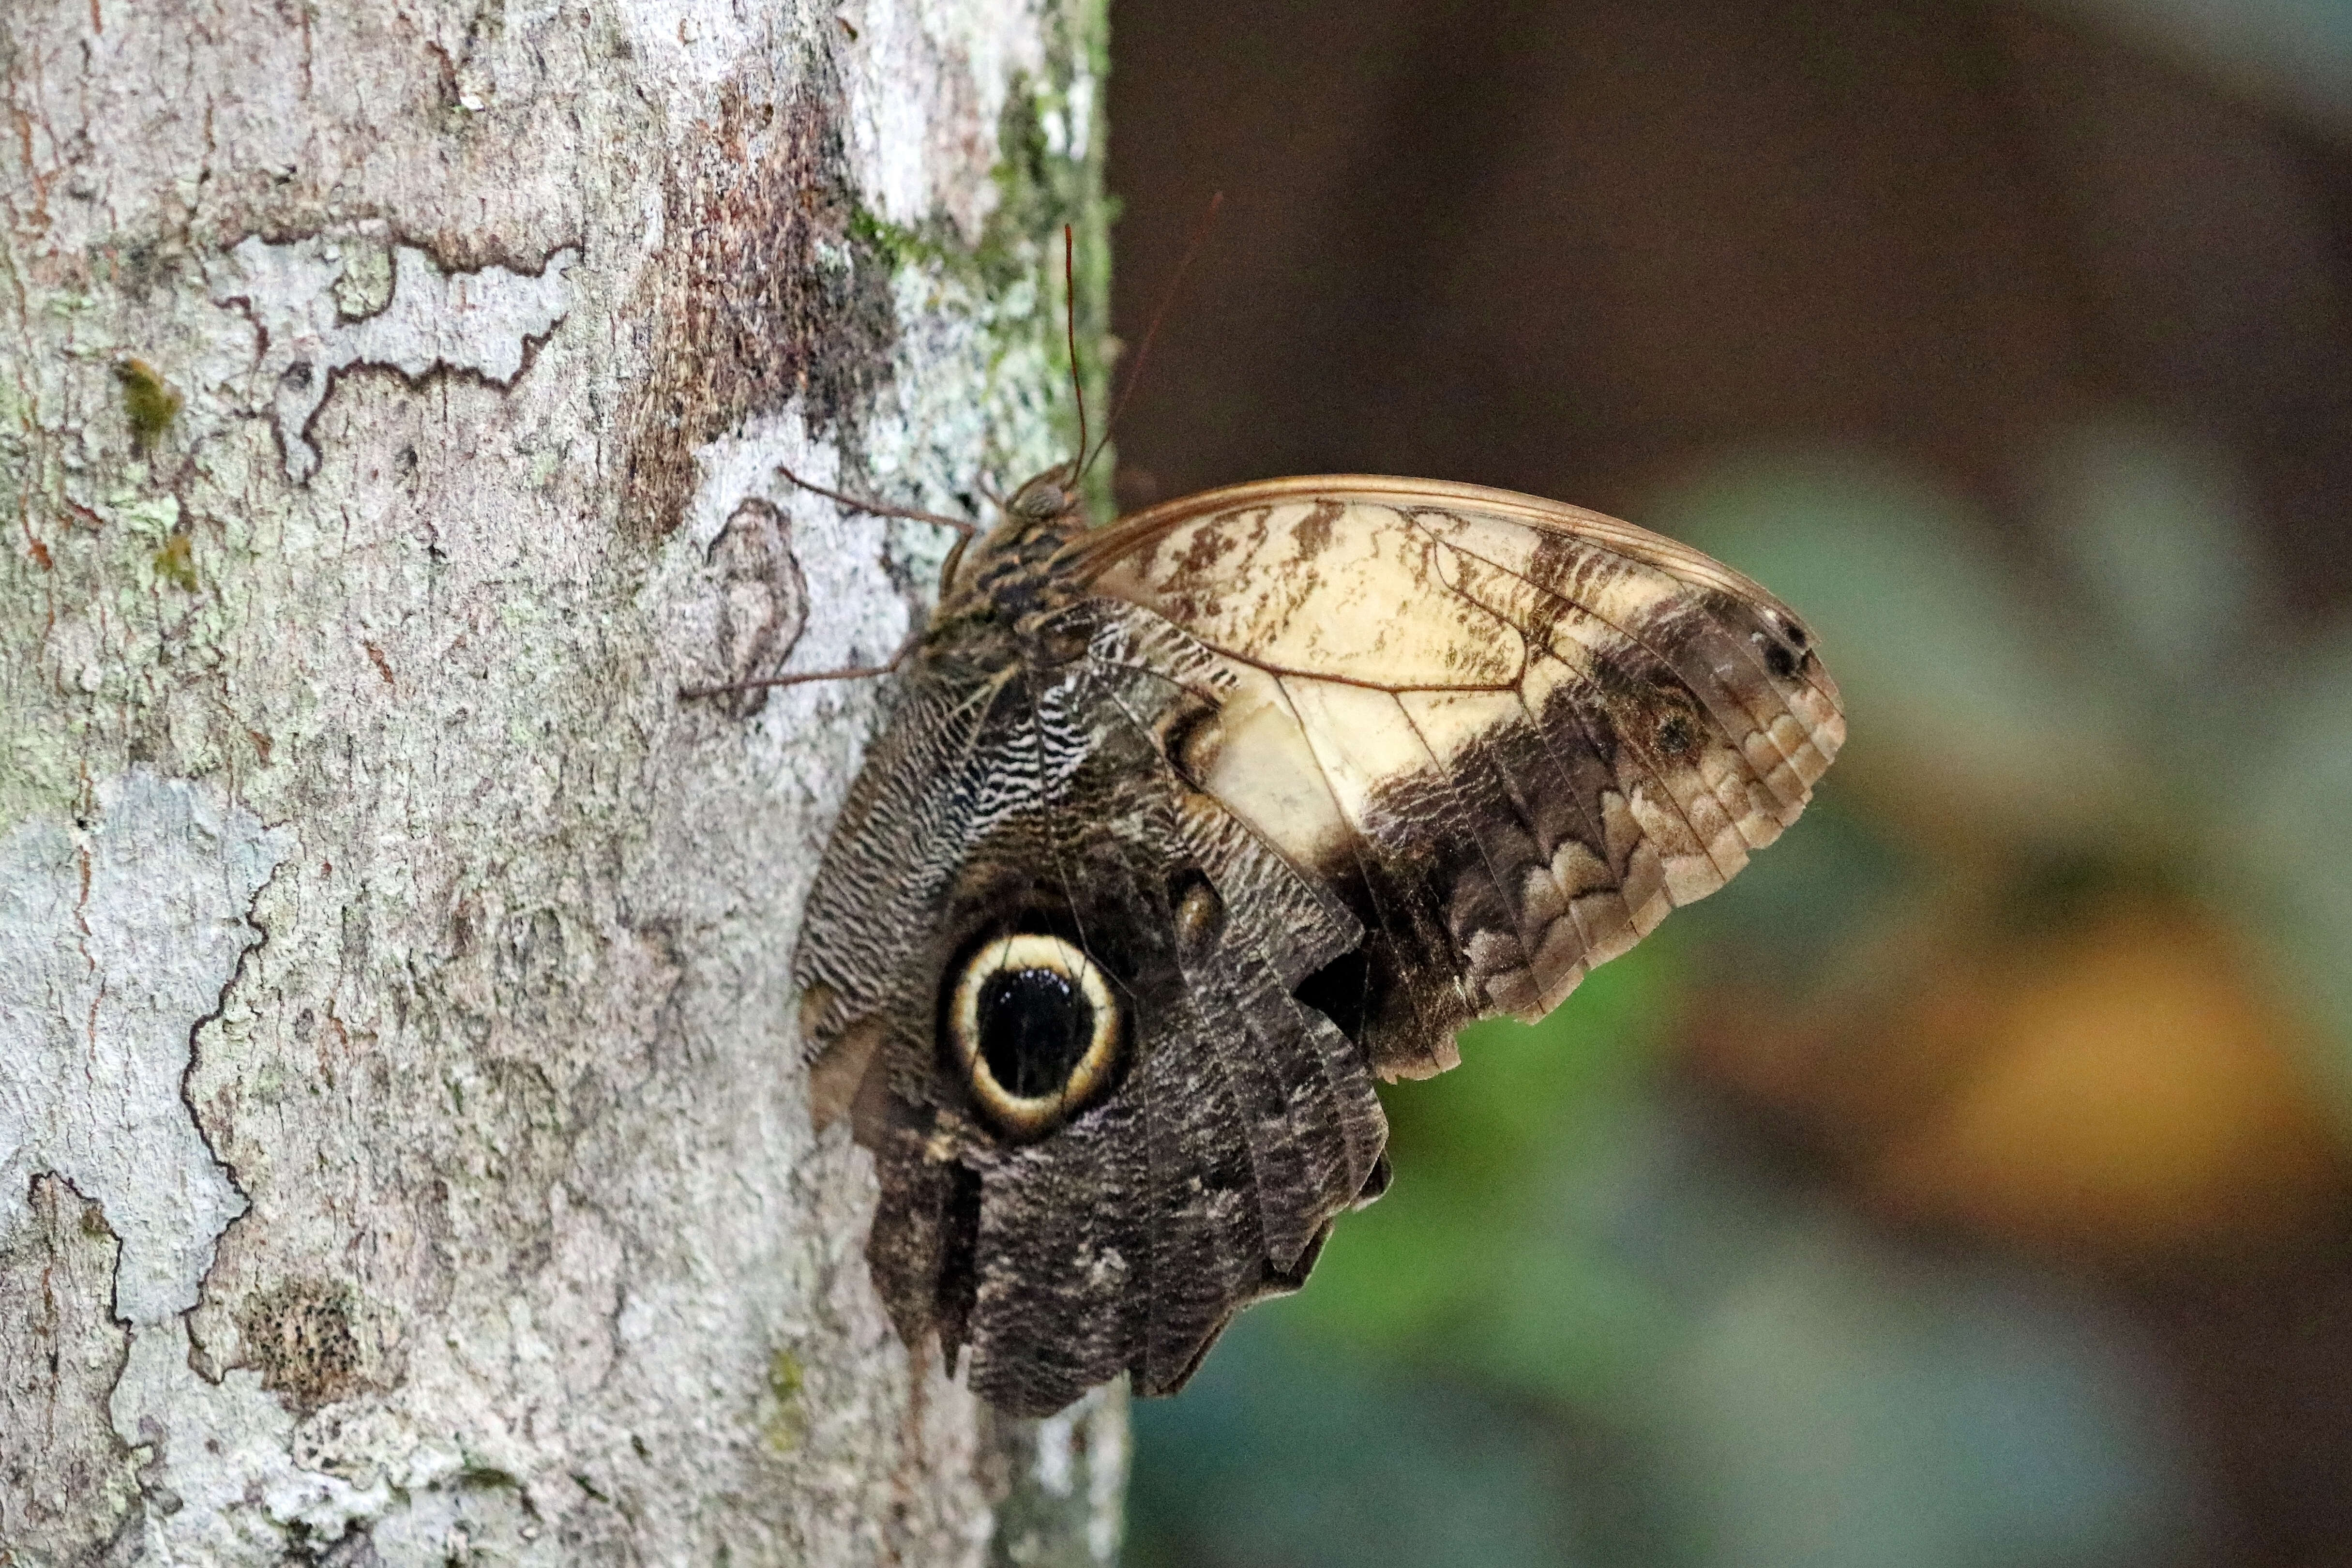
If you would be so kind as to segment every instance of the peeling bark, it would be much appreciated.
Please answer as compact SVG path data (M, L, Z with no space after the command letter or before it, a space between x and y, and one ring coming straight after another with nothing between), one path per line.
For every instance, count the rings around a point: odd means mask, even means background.
M853 0L846 7L644 0L340 6L43 0L0 13L0 493L14 501L0 557L0 1563L1091 1563L1116 1554L1125 1405L1108 1394L1045 1424L999 1421L889 1328L861 1259L875 1182L844 1130L811 1131L784 966L817 851L876 718L873 687L792 687L761 700L680 703L681 686L887 657L931 592L946 542L790 489L774 468L948 511L1064 456L1073 426L1058 344L1058 225L1082 235L1082 321L1099 331L1105 250L1096 93L1104 34L1097 0Z

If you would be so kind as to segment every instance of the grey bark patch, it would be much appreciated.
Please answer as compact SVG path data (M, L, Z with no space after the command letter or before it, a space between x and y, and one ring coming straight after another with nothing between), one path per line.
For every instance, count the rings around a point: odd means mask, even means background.
M181 1091L197 1027L216 1013L246 952L263 939L248 917L252 902L294 841L202 786L138 767L97 787L95 812L75 827L36 818L0 842L0 1225L8 1224L33 1172L54 1169L102 1204L122 1243L112 1308L118 1319L152 1324L193 1306L219 1236L247 1203L215 1157Z
M112 1279L120 1247L100 1208L52 1172L32 1177L19 1222L0 1229L0 1548L33 1562L68 1561L113 1532L133 1510L139 1489L131 1452L111 1431L107 1397L127 1355L128 1334L111 1317Z
M760 414L779 412L798 394L812 429L837 428L878 390L898 333L887 265L877 265L847 245L854 209L837 94L821 68L781 102L754 100L735 86L723 90L715 115L674 159L665 191L667 253L645 269L653 296L641 312L652 321L653 346L647 373L632 387L624 528L642 542L665 538L679 525L695 487L694 450Z
M531 352L570 313L573 293L565 275L580 259L578 247L567 247L548 255L536 275L489 265L476 271L445 269L434 254L412 245L393 246L381 308L354 321L346 307L372 299L379 249L366 247L360 237L336 237L321 235L274 245L254 236L239 243L212 271L212 294L216 302L243 306L261 331L261 349L256 370L290 478L307 482L321 462L310 431L339 376L369 368L395 372L413 385L438 374L469 374L499 388L510 387L528 365Z

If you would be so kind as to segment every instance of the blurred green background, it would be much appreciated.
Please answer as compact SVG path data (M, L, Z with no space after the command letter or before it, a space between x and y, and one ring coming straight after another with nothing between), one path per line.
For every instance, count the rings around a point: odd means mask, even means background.
M1701 544L1758 576L1811 620L1849 701L1851 743L1802 822L1729 887L1594 977L1542 1026L1481 1026L1455 1073L1388 1092L1397 1182L1378 1206L1343 1221L1306 1292L1247 1313L1181 1397L1138 1404L1129 1563L1271 1568L1325 1564L2025 1565L2352 1564L2352 6L2340 0L2049 0L2045 5L1301 3L1244 9L1115 0L1111 99L1120 332L1139 340L1211 190L1227 199L1118 433L1127 502L1276 472L1389 470L1503 484L1601 508Z

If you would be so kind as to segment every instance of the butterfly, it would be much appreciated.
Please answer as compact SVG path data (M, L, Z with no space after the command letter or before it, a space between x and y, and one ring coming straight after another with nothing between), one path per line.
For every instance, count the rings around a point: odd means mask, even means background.
M822 856L793 963L814 1113L821 1126L845 1116L876 1161L881 1195L866 1251L874 1281L908 1347L935 1341L981 1396L1011 1414L1048 1415L1122 1372L1146 1395L1180 1389L1241 1308L1302 1286L1339 1215L1377 1198L1391 1178L1376 1080L1426 1077L1456 1065L1455 1031L1479 1016L1540 1017L1679 906L1715 890L1796 819L1844 738L1840 698L1802 622L1757 584L1691 548L1603 515L1501 489L1366 475L1279 479L1203 492L1090 529L1070 464L1031 479L949 556L936 613L889 666L900 688Z

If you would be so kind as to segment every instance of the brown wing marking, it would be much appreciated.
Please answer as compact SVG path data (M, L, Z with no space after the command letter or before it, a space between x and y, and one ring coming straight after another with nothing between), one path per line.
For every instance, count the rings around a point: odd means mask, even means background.
M1549 701L1541 684L1548 677L1608 719L1613 736L1622 785L1634 817L1658 845L1675 904L1687 903L1710 892L1746 867L1747 845L1725 803L1687 758L1706 744L1696 716L1672 704L1679 683L1643 651L1585 616L1564 616L1554 633L1553 658L1532 666L1529 684ZM1646 779L1632 775L1621 763L1630 756Z
M1513 718L1491 728L1473 750L1515 804L1516 815L1531 831L1530 856L1512 871L1525 920L1542 932L1521 985L1533 991L1532 1003L1519 1002L1509 981L1490 989L1523 1021L1539 1017L1566 999L1593 966L1609 957L1596 926L1599 912L1579 906L1596 899L1613 903L1615 925L1630 930L1630 923L1609 870L1590 847L1602 843L1598 818L1591 814L1569 770L1554 756L1550 743L1516 689L1507 697ZM1433 709L1445 700L1433 693L1412 699Z
M1530 628L1549 630L1551 605L1577 605L1669 662L1685 686L1708 708L1726 734L1738 739L1743 758L1773 796L1782 826L1792 820L1827 764L1843 728L1834 689L1816 656L1787 642L1796 621L1774 602L1723 599L1711 605L1686 583L1669 577L1640 558L1595 552L1570 533L1488 526L1449 513L1423 511L1412 521L1446 539L1450 584L1487 607ZM1794 675L1802 675L1796 692L1782 691L1759 647L1776 637ZM1587 584L1614 565L1613 592L1588 597ZM1750 621L1746 637L1727 620L1734 615ZM1664 637L1643 631L1645 615L1664 628Z
M1071 792L1005 826L991 855L1008 863L1052 867L1036 892L1060 898L1128 1007L1131 1046L1123 1080L1106 1100L1040 1142L1011 1147L938 1123L952 1159L979 1170L982 1184L970 1254L977 1272L969 1315L971 1386L1013 1414L1045 1415L1123 1369L1148 1393L1173 1386L1266 1270L1242 1106L1211 1055L1182 1047L1208 1027L1181 980L1172 918L1160 876L1172 851L1135 798L1138 777L1149 775L1149 742L1092 724L1061 680L1032 706L1039 775L1051 776L1056 749L1083 748L1092 765L1073 775Z
M1684 615L1688 591L1637 579L1629 586L1611 556L1595 552L1554 574L1574 571L1574 579L1551 591L1459 552L1449 575L1457 590L1485 602L1507 604L1531 624L1529 634L1563 669L1575 671L1606 706L1621 736L1642 755L1660 790L1669 795L1713 863L1717 886L1745 866L1748 848L1768 843L1780 832L1779 808L1764 809L1757 792L1770 794L1738 745L1738 738L1759 727L1752 716L1723 700L1705 669L1688 669L1659 650L1656 642L1680 647L1685 626L1668 626L1666 637L1645 637L1628 628L1639 615L1675 615L1704 626L1706 617ZM1710 889L1693 886L1687 895L1677 889L1678 903ZM1613 605L1615 619L1588 606L1594 604Z
M1493 753L1503 729L1514 721L1519 710L1514 694L1507 692L1403 692L1395 699L1427 756L1433 795L1450 803L1453 830L1477 846L1479 860L1456 878L1448 906L1448 922L1476 966L1476 975L1490 1007L1527 1019L1539 1017L1580 978L1581 940L1549 884L1549 870L1539 849L1538 815L1526 808ZM1482 898L1481 881L1493 889L1493 905ZM1570 970L1564 988L1555 982Z
M1646 832L1632 805L1646 787L1656 788L1645 767L1619 742L1612 720L1596 694L1583 695L1556 681L1542 690L1523 689L1523 700L1557 758L1580 777L1580 798L1590 798L1600 826L1595 868L1571 853L1570 873L1562 882L1608 879L1614 886L1631 930L1620 932L1610 926L1605 907L1590 912L1619 953L1655 928L1673 906L1668 871L1659 841Z

